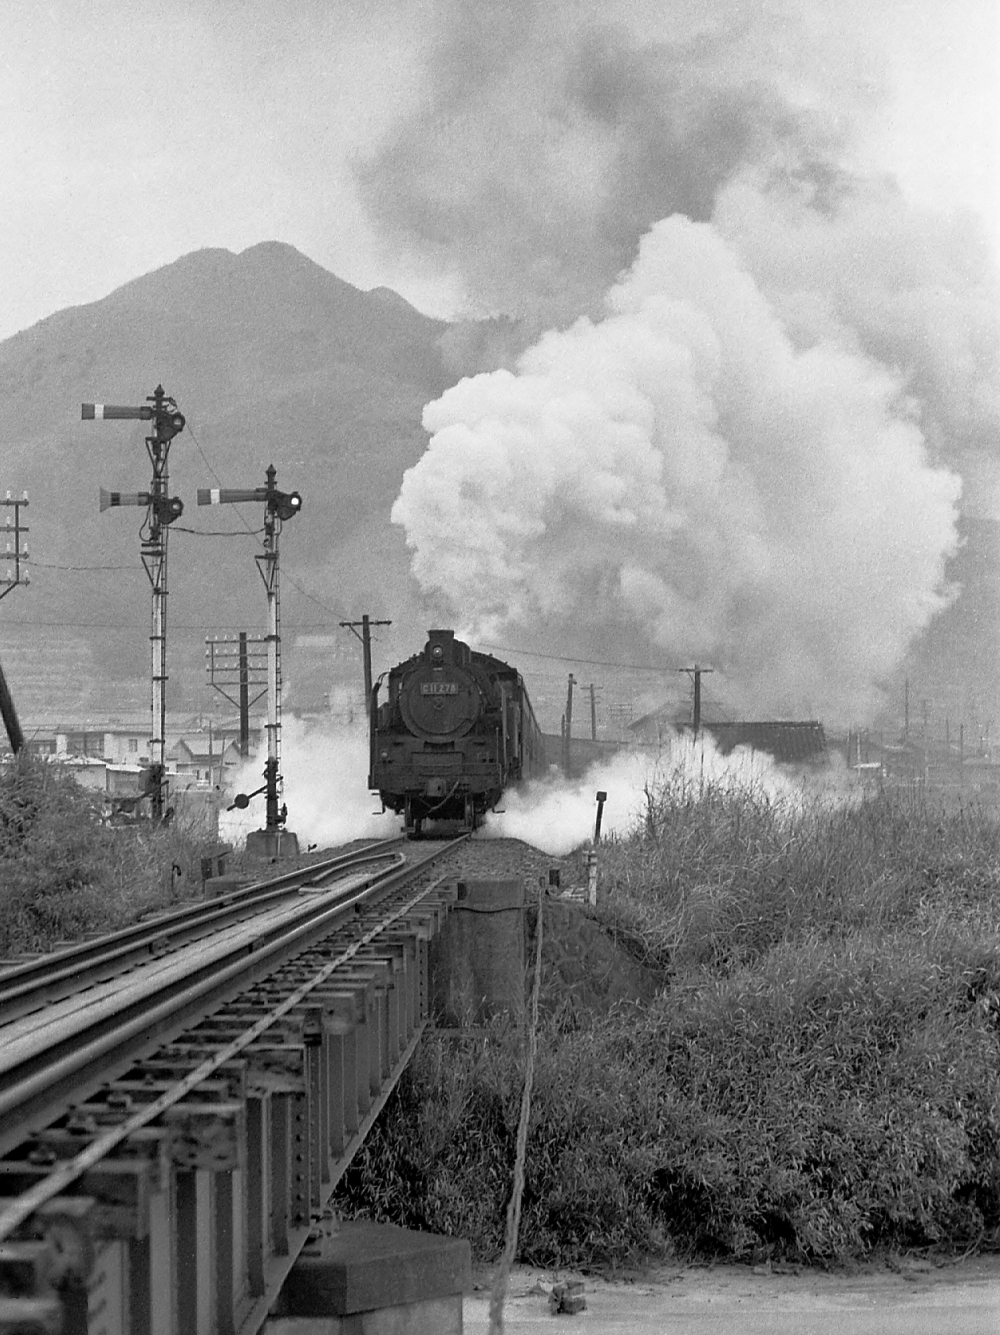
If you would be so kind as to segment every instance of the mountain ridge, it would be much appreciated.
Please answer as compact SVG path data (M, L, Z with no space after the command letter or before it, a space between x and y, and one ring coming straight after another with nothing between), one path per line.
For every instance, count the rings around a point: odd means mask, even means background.
M331 607L330 624L376 597L402 614L414 601L403 534L387 520L404 473L423 453L422 407L450 384L437 343L448 325L416 311L404 298L361 292L283 242L264 242L236 253L218 247L195 251L122 285L95 302L65 309L0 342L0 492L29 490L33 586L2 606L0 630L6 645L30 635L29 620L65 623L68 663L80 664L82 642L97 674L112 682L143 675L148 647L148 586L138 558L139 511L98 512L98 487L134 494L149 488L150 467L139 422L80 422L80 404L87 400L142 405L158 383L175 398L188 426L170 446L170 488L187 506L170 542L171 620L210 626L240 620L253 629L262 619L262 594L251 556L255 543L201 540L185 530L259 528L260 517L249 510L208 517L194 506L198 487L262 485L268 464L278 468L278 485L301 490L305 504L284 537L288 573ZM171 678L185 677L190 695L203 671L200 637L171 635ZM288 583L288 623L322 614ZM376 545L379 574L356 559L364 533L386 528ZM79 622L119 623L121 632L106 634ZM337 556L346 543L352 551L349 563Z
M263 242L236 253L219 247L193 251L84 305L67 308L0 342L0 494L28 492L32 586L0 602L0 655L23 708L68 715L126 698L148 676L149 587L139 559L139 510L98 511L98 487L135 494L148 488L150 470L139 422L80 422L81 401L143 404L158 382L176 399L188 425L170 448L170 488L187 507L170 540L169 704L192 711L205 699L203 643L205 635L262 628L264 596L253 560L262 515L253 509L199 511L194 501L198 487L258 487L272 462L281 488L301 490L304 508L282 535L285 659L294 700L296 625L319 629L344 645L344 671L354 671L355 644L337 623L366 613L394 624L382 633L376 660L384 665L410 655L436 619L411 577L404 532L388 520L404 474L426 450L422 408L455 381L441 346L452 326L422 314L389 288L360 291L283 242ZM903 675L910 676L915 710L926 696L932 715L985 723L999 708L992 664L1000 653L1000 527L967 519L963 545L948 571L966 587L954 606L934 621L889 683L892 716L901 715ZM568 664L553 658L549 668L533 672L534 698L552 694L547 726L556 731ZM657 692L647 675L633 690L652 707ZM531 647L558 655L539 629ZM604 670L609 702L618 689Z

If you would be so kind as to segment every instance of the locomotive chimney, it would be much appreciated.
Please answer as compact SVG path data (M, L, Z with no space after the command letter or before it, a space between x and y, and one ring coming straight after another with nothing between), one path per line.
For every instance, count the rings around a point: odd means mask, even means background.
M428 633L428 641L425 652L428 659L434 665L452 664L455 659L455 634L453 630L447 629L430 629Z

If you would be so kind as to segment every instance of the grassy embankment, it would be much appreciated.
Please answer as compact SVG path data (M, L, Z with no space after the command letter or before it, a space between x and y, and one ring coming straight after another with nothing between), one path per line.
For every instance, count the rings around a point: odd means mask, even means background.
M197 842L182 828L172 827L157 832L139 827L109 828L100 824L98 799L56 768L27 757L0 767L0 956L43 950L62 940L76 940L88 932L109 931L133 921L143 912L170 904L172 890L181 891L197 866ZM182 870L174 885L170 869L175 866Z
M631 950L661 970L668 986L651 1006L571 1022L551 1007L539 1038L519 1253L522 1260L547 1265L616 1265L666 1253L753 1259L783 1254L823 1263L845 1262L881 1249L996 1247L1000 1239L1000 833L996 819L973 807L947 814L875 794L851 806L773 801L760 792L712 784L699 791L679 780L650 795L643 828L602 850L602 920ZM411 1226L467 1236L483 1260L500 1252L522 1078L523 1035L500 1026L488 1039L426 1040L341 1192L340 1207Z

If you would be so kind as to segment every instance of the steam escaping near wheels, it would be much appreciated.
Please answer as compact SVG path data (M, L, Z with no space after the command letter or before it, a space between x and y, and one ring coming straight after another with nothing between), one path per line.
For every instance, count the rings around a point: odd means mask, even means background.
M591 765L581 777L568 780L553 768L546 777L530 781L505 795L503 812L488 812L479 838L517 838L553 856L564 856L594 839L597 791L607 792L602 815L602 840L622 838L642 830L652 805L667 791L676 799L697 798L710 789L757 798L795 810L808 801L846 802L856 800L861 790L838 761L808 776L782 767L765 754L742 747L723 755L708 734L682 734L665 739L658 751L626 751Z
M399 834L400 819L391 812L379 813L379 801L367 788L368 742L363 722L354 728L330 725L309 728L289 714L283 722L282 766L284 782L283 799L293 817L302 848L307 843L332 848L359 838L393 838ZM220 812L220 837L237 846L242 845L248 832L264 825L262 798L252 799L246 811ZM251 791L259 786L263 758L249 760L229 782L234 790Z

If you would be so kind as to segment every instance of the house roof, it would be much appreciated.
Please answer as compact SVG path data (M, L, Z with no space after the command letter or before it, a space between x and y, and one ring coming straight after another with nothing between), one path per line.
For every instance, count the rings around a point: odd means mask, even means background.
M747 747L770 754L781 763L813 762L825 759L827 752L826 738L822 724L816 721L763 721L756 722L714 723L704 724L705 728L713 737L722 753L728 754L739 747Z
M768 753L781 763L815 762L826 758L827 744L823 725L817 721L776 721L723 722L702 722L703 729L712 736L722 754L728 754L741 746ZM631 731L641 734L655 727L667 726L678 731L690 731L690 725L679 723L671 714L672 707L668 706L647 715L630 725Z
M193 743L183 736L168 750L168 755L180 757L182 749L187 753L191 761L206 764L210 762L217 762L234 754L239 755L239 748L232 739L226 739L223 744L214 746L212 750L204 749L205 739L195 739ZM222 738L215 741L221 742Z

